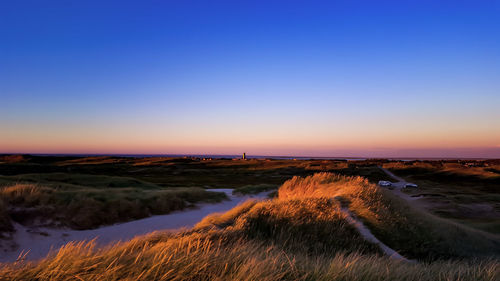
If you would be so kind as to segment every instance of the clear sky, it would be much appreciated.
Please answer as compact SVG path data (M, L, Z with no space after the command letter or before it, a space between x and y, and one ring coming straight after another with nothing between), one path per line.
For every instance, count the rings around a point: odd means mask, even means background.
M0 153L139 153L237 154L244 151L254 155L281 155L386 157L500 157L500 1L359 1L355 0L337 1L158 1L33 1L0 1Z

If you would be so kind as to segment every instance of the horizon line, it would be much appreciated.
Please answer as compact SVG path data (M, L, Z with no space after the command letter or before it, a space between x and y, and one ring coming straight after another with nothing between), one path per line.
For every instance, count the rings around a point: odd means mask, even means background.
M500 157L420 157L406 156L394 157L382 156L378 157L358 156L307 156L285 155L270 155L246 154L246 158L300 158L300 160L309 159L324 159L333 160L338 159L340 160L345 159L368 160L376 159L397 160L473 160L499 160ZM142 154L138 153L4 153L0 152L0 156L13 155L47 156L64 156L87 157L99 156L120 157L189 157L202 158L199 156L205 156L215 158L234 158L234 156L240 156L244 153L238 154L191 154L147 153Z

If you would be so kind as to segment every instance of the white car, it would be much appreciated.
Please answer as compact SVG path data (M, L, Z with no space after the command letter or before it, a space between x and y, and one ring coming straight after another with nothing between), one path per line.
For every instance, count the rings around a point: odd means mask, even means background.
M407 188L418 188L418 185L413 183L406 183L404 187Z
M389 181L379 181L378 184L379 186L383 186L385 187L390 186L393 184Z

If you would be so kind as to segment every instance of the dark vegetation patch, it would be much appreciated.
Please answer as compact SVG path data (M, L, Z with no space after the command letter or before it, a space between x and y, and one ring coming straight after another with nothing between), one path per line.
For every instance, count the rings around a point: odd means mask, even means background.
M0 238L2 238L2 233L9 232L13 230L13 227L9 216L7 212L6 207L3 201L1 199L0 201Z
M261 160L251 159L246 161L240 160L223 160L219 159L205 160L194 158L147 157L143 158L121 157L82 157L24 156L25 161L17 163L6 163L0 164L0 175L12 175L54 173L62 173L127 177L135 178L159 185L175 187L182 186L207 186L212 187L235 188L247 185L264 184L272 184L279 185L296 175L305 176L324 171L336 172L346 175L363 175L373 182L387 178L386 174L377 169L377 162L367 161L351 162L335 160Z
M274 190L277 190L278 186L279 185L269 184L257 184L255 185L248 185L240 187L234 189L233 194L244 194L242 195L251 194L257 194L263 192Z

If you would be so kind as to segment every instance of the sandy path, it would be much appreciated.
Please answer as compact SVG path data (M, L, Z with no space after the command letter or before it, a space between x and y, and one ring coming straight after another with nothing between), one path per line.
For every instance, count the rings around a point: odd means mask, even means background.
M98 244L104 245L114 241L124 241L132 239L136 236L146 234L154 231L169 230L171 231L186 227L188 228L193 226L206 216L212 213L228 211L244 201L251 198L258 199L263 199L267 197L268 192L261 193L253 196L234 196L231 189L213 189L212 191L224 192L228 195L229 200L214 204L199 204L197 209L186 210L175 212L165 215L154 216L129 222L106 226L90 230L76 230L56 228L30 228L19 224L15 224L16 231L12 240L0 240L0 262L13 262L18 258L20 253L30 251L26 256L26 260L35 260L43 257L47 255L51 249L57 249L71 241L87 241L96 238Z
M355 216L350 210L346 208L341 208L347 215L347 221L356 228L363 237L368 241L378 245L383 252L391 258L410 262L414 262L413 260L409 260L398 253L393 249L386 245L373 235L369 229L359 220ZM407 182L402 178L395 175L391 172L379 166L379 168L387 174L397 182L393 183L392 185L394 188L393 193L402 198L408 201L413 201L417 199L407 194L402 192L401 189L405 186Z
M341 208L342 211L347 214L347 218L348 223L352 225L357 229L364 239L375 244L377 244L384 253L391 258L406 261L410 261L382 242L372 234L370 230L350 212L350 210L346 208Z

